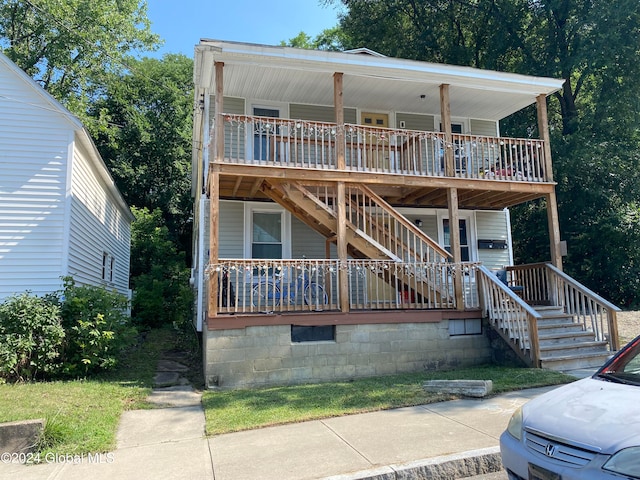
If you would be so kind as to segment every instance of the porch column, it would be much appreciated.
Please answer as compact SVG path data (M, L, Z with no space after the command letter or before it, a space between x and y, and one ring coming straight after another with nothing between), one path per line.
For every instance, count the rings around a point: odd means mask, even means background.
M345 155L345 142L344 119L343 83L343 73L335 72L334 75L334 103L336 127L336 166L338 170L343 170L346 168Z
M560 244L561 240L556 196L555 191L546 196L548 224L550 239L550 251L552 264L562 271L562 258ZM553 181L553 171L547 111L546 95L542 94L536 98L537 104L537 109L538 125L540 137L543 141L544 157L545 179L548 183Z
M451 177L455 176L454 154L452 133L449 88L448 84L441 84L440 89L441 121L445 139L444 151L445 169L445 175ZM449 224L450 246L454 264L459 264L462 260L461 256L459 222L458 199L457 188L447 188L447 198L449 218ZM462 278L457 269L453 271L457 273L453 277L454 289L457 308L461 310L464 309Z
M337 250L339 262L338 275L338 286L340 309L343 313L349 312L350 305L348 281L349 277L347 269L347 239L346 216L346 190L344 182L337 182L337 211L338 215L337 228Z
M212 156L210 150L210 158L213 158L215 163L221 162L224 156L223 89L223 73L224 63L220 62L215 62L215 89L214 122L213 138L211 144L214 151ZM210 172L208 176L209 180L208 185L208 189L210 205L209 256L209 264L214 264L218 263L219 251L218 232L219 228L219 172ZM218 285L219 273L214 269L210 269L209 277L208 317L212 317L217 316L217 307Z
M452 136L451 117L450 105L449 88L449 84L440 84L440 91L441 121L444 136L444 144L443 148L445 172L445 176L455 176L454 153Z

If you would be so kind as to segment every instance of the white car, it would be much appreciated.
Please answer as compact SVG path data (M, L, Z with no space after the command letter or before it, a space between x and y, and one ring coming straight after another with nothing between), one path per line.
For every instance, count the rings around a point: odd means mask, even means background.
M640 335L622 349L591 377L580 380L548 392L528 402L514 413L505 432L501 435L500 444L503 465L510 480L609 480L640 479Z

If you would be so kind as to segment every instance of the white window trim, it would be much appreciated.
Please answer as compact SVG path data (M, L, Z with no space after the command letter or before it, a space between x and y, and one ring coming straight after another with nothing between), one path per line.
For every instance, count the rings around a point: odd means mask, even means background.
M291 259L291 214L279 205L259 202L245 202L244 207L244 258L252 258L252 254L251 250L252 244L252 220L254 212L263 213L281 213L282 217L282 221L281 225L282 231L282 259Z

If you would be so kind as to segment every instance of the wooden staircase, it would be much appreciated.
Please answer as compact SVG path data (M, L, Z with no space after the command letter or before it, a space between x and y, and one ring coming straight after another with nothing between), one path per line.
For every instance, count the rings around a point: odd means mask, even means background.
M517 295L491 271L482 265L477 268L477 279L482 308L490 325L525 363L531 366L563 371L582 369L592 369L600 366L620 348L617 330L617 313L620 309L587 288L551 264L539 263L507 267L515 276L515 284L522 286Z
M582 324L575 321L574 316L565 313L561 307L553 306L539 306L534 308L541 316L537 321L540 350L540 367L560 371L584 368L593 368L601 366L613 353L609 349L608 341L598 341L593 331L586 330Z
M452 257L448 252L380 197L364 185L346 184L344 200L346 236L348 254L355 259L383 260L421 265L428 263L445 263ZM261 187L264 194L287 209L294 216L330 241L336 242L339 222L337 207L339 201L335 185L305 185L299 182L282 182L272 179L265 179ZM451 297L438 276L425 273L417 273L422 270L418 266L412 275L383 273L378 274L381 280L392 287L413 293L413 297L434 299L440 302Z

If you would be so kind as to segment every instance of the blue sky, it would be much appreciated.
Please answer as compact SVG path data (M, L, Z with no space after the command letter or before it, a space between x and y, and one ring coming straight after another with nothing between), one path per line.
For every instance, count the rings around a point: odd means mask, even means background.
M155 55L159 56L165 53L182 53L192 58L194 46L203 38L275 45L295 37L301 30L313 38L323 30L334 26L338 23L336 5L327 6L321 5L320 0L273 0L269 1L247 0L148 0L148 16L152 24L152 31L162 37L165 43Z

